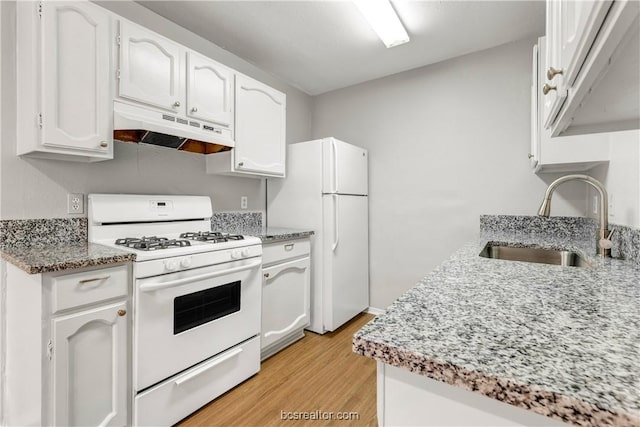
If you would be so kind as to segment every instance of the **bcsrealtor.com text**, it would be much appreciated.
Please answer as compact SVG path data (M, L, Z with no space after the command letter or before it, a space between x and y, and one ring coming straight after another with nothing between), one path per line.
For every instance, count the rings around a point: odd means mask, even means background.
M360 420L360 414L357 412L343 412L323 411L319 410L313 411L288 411L280 410L280 416L281 420L311 420L334 421L345 421Z

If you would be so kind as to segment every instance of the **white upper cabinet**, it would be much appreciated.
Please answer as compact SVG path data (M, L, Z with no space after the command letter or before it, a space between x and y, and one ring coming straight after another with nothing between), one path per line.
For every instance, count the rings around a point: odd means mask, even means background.
M563 84L570 85L575 81L578 72L587 55L590 48L612 2L607 0L588 1L560 0L558 6L559 17L554 18L560 21L560 41L555 47L560 49L559 55L560 61L558 67L563 77Z
M236 144L233 150L221 153L207 155L207 173L229 175L263 177L285 177L286 147L285 134L286 130L287 100L286 95L258 81L237 73L235 84L235 128Z
M539 75L539 79L543 82L543 88L545 95L540 101L542 105L542 114L541 121L546 128L550 127L553 121L557 115L567 96L567 91L564 87L563 82L563 76L560 70L560 49L556 48L552 49L551 46L556 46L561 43L560 38L561 23L559 18L561 3L558 1L547 1L546 16L546 28L547 33L546 37L548 49L545 49L544 58L544 62L549 65L548 69L543 70L543 73Z
M185 106L183 47L137 25L121 20L119 36L120 52L119 58L120 62L118 96L157 107L169 111L180 112Z
M545 128L550 129L553 136L582 134L639 128L640 124L640 114L636 101L640 95L640 83L637 77L640 73L638 38L640 3L632 0L595 0L586 1L564 0L547 0L547 67L542 75L544 96L542 119Z
M236 166L239 170L263 173L268 175L283 176L285 172L285 136L286 98L284 94L246 76L238 76L236 88L237 111L236 118L236 124L237 128L235 156Z
M72 160L103 160L112 158L112 145L110 57L111 14L90 2L18 2L17 9L18 29L17 33L18 129L17 153L42 157Z
M549 65L544 74L547 80L544 114L545 126L549 127L557 115L568 94L568 90L574 82L600 27L612 2L600 0L593 1L557 0L548 0L547 5L547 31L548 45L546 61Z
M532 168L536 173L551 172L575 172L588 170L609 160L609 133L596 133L587 135L552 137L549 129L545 129L540 120L544 111L544 106L542 102L545 98L543 88L546 78L544 74L548 68L546 64L546 41L543 36L534 47L533 54L532 84L531 137L531 150L529 156Z
M194 126L205 128L218 143L229 146L234 146L234 71L200 54L133 23L119 19L119 68L116 72L118 84L117 94L118 101L134 105L144 104L145 108L153 110L158 109L163 113L169 112L185 124L191 119Z
M234 93L233 89L234 77L234 71L212 60L194 52L187 52L187 115L193 118L216 123L228 127L232 126L234 118Z
M286 143L285 139L286 127L286 95L262 83L243 75L237 74L235 82L235 149L226 152L207 155L207 173L263 177L285 177Z

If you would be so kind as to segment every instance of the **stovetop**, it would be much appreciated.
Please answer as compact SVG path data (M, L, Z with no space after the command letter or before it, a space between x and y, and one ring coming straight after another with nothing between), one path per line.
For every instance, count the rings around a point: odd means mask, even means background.
M215 231L210 232L206 231L204 232L189 232L180 234L180 238L192 240L208 242L215 243L225 242L235 240L243 240L245 236L237 235Z
M185 256L198 253L213 252L239 248L254 245L261 245L261 241L258 237L236 235L224 233L203 231L199 232L171 233L166 234L158 231L156 234L140 237L127 237L96 240L93 242L116 248L126 250L136 253L136 262Z
M189 232L181 233L178 238L172 238L161 236L152 236L117 238L114 245L123 246L132 249L144 251L150 251L163 249L180 248L192 245L192 241L201 242L212 244L223 243L231 241L239 241L244 240L244 236L218 232L201 231L203 232Z
M151 236L149 237L144 236L140 238L124 238L116 239L115 244L129 248L138 250L149 251L161 249L166 249L174 247L181 247L190 246L191 242L187 240L171 239L164 237Z

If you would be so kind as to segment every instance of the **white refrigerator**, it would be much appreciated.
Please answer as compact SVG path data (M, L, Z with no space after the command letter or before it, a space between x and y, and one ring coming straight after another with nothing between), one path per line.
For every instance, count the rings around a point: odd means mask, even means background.
M368 223L368 151L330 137L317 140L292 144L287 146L287 179L269 179L267 183L267 225L273 227L285 227L312 230L316 233L311 239L311 313L309 330L320 334L335 330L369 306Z

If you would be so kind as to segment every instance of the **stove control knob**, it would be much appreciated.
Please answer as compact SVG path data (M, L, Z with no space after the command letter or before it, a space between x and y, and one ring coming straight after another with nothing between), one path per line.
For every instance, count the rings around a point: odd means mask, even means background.
M231 254L231 259L235 259L234 260L239 258L240 256L240 252L236 251L232 251Z
M178 263L176 260L172 259L168 260L166 260L164 264L165 264L165 269L169 271L173 271L177 269L178 267Z
M241 253L242 257L248 257L250 253L248 248L243 248L245 249L242 249Z
M181 260L180 265L184 268L188 268L192 265L192 261L191 257L186 257Z

